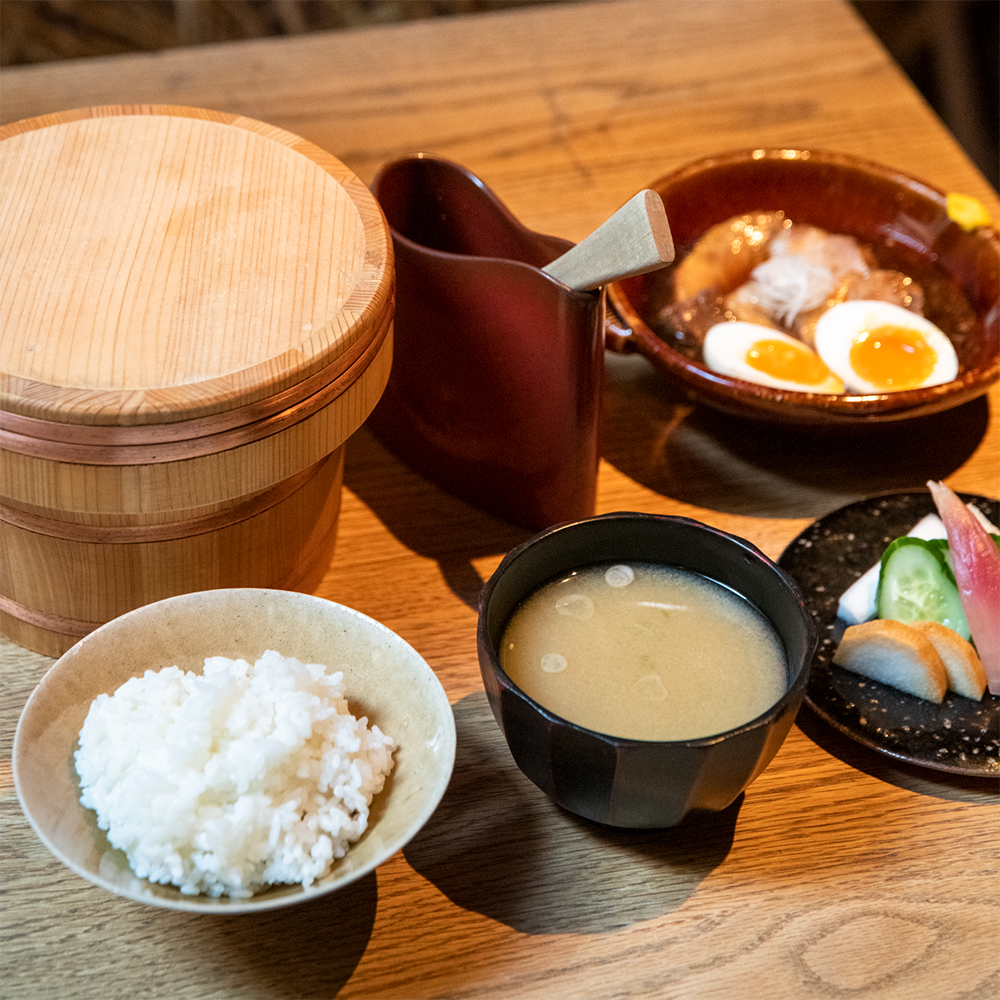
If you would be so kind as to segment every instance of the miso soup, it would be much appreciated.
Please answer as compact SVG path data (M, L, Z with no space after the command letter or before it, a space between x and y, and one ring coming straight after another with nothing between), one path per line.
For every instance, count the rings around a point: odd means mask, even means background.
M518 606L504 630L500 646L500 663L514 682L544 708L578 725L613 736L644 740L684 740L710 736L747 723L777 702L786 691L786 659L782 643L762 614L741 596L726 587L691 571L649 563L587 566L542 585Z

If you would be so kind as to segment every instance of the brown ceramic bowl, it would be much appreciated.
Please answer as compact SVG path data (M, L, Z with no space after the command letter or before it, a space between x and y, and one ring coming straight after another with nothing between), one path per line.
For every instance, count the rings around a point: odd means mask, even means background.
M28 700L17 727L13 753L14 778L21 806L40 840L72 871L102 888L141 903L194 913L222 915L248 914L313 900L363 877L405 845L429 819L447 788L455 758L455 725L447 695L428 664L403 639L378 622L354 610L309 594L265 589L221 589L169 598L134 610L106 624L78 642L53 665ZM81 726L96 695L113 692L131 677L172 664L201 674L206 655L257 659L266 649L344 672L345 693L352 713L363 715L397 741L393 771L372 804L369 827L328 874L307 888L297 885L274 885L247 899L184 895L175 886L153 883L134 875L123 852L111 847L93 812L80 803L80 789L73 758Z
M679 259L714 224L751 211L782 210L788 218L855 237L875 250L882 266L897 269L919 281L936 269L939 280L957 285L976 314L967 336L952 337L959 360L959 374L952 382L926 388L870 395L830 395L774 389L716 373L654 333L657 312L671 301L674 266L609 286L609 302L623 324L620 330L613 321L607 344L611 350L640 352L693 399L728 414L771 422L817 427L869 426L943 411L981 396L1000 376L1000 233L992 226L968 232L948 218L944 192L892 168L841 153L813 150L758 149L729 152L697 161L664 176L649 185L663 197Z

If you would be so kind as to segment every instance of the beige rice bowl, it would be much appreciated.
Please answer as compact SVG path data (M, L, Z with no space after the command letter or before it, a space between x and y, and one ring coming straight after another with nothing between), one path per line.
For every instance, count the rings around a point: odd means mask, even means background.
M111 694L95 698L82 728L75 760L85 806L93 810L111 845L124 851L135 874L152 882L176 884L183 894L246 898L270 883L301 883L304 889L325 875L367 828L370 806L393 766L394 739L350 713L343 689L343 674L268 650L252 665L243 659L206 658L202 675L173 666L132 678Z
M52 665L27 699L14 736L12 770L19 803L34 832L59 861L96 886L144 904L203 914L247 914L312 901L366 877L404 847L430 819L449 785L455 758L456 730L448 695L429 664L399 634L358 611L314 595L272 589L234 588L184 594L138 608L90 632Z

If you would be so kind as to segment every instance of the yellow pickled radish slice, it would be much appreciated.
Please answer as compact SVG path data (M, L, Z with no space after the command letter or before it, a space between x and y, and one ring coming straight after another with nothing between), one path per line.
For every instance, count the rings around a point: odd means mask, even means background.
M987 226L991 224L991 218L986 208L979 200L972 196L958 193L948 193L946 197L946 209L948 217L968 232L982 226Z

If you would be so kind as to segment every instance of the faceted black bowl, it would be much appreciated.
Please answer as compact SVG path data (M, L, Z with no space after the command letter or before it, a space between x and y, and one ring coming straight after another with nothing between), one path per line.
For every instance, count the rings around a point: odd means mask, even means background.
M687 518L620 511L549 528L509 552L484 587L480 600L477 641L481 674L491 707L519 769L552 799L571 812L606 825L630 828L662 828L676 825L692 814L720 811L728 807L765 768L782 744L803 700L816 641L816 629L795 582L749 542ZM576 725L543 708L516 685L500 666L498 649L506 623L523 598L555 576L591 563L629 560L659 563L692 570L727 586L746 597L768 619L785 646L788 672L786 692L770 709L744 725L706 738L672 741L646 741L607 736Z

